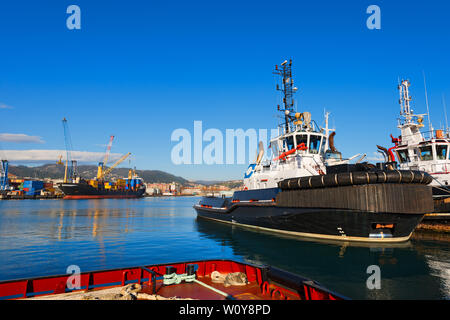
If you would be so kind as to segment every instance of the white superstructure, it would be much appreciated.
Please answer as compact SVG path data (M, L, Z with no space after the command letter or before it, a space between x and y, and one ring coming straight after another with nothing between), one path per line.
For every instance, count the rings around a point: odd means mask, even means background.
M334 132L329 135L332 130L328 128L328 113L325 114L325 128L321 128L312 120L310 112L294 112L293 94L298 90L293 84L291 68L292 61L280 64L281 70L277 65L274 73L282 76L282 89L277 86L278 90L283 91L283 99L284 109L278 106L278 110L284 113L284 122L278 128L278 136L270 141L270 145L272 156L270 160L262 161L264 153L262 143L259 144L259 149L255 163L250 164L244 177L244 184L246 190L256 189L275 188L278 182L288 178L319 175L326 173L326 165L346 164L358 154L349 159L342 159L341 153L336 150L333 142Z
M446 186L450 184L450 162L448 153L450 142L449 135L443 130L433 130L431 124L428 132L419 131L424 127L423 118L426 114L414 114L410 106L411 98L409 94L410 81L406 80L402 80L399 86L401 112L398 127L402 133L398 139L393 138L395 146L391 148L396 154L399 165L399 169L425 171L434 177L433 182L429 185L436 186Z

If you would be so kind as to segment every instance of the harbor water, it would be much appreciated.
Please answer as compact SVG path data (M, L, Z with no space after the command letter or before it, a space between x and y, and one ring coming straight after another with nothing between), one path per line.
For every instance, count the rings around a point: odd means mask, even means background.
M373 244L333 242L298 238L258 231L198 219L192 206L200 199L195 197L158 197L138 199L66 200L16 200L0 201L0 280L24 278L60 274L65 274L69 266L78 266L81 272L162 263L204 259L232 259L278 267L315 280L329 289L353 299L450 299L450 235L415 231L412 239L407 242L398 244ZM368 271L369 266L380 267L380 288L369 288L368 283L373 273Z

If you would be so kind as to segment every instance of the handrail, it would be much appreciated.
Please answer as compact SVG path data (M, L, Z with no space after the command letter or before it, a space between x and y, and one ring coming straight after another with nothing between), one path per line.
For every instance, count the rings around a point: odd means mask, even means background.
M156 291L156 272L147 268L147 267L142 266L141 269L146 271L150 273L151 275L152 290L152 294L154 294Z

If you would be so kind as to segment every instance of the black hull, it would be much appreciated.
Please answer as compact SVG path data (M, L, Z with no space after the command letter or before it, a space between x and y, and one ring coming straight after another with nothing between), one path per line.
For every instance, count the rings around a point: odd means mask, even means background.
M445 198L450 196L450 190L448 186L437 186L439 187L433 186L432 189L433 197L436 198Z
M237 205L231 212L225 213L223 209L217 209L194 206L199 217L242 226L294 235L298 236L347 241L392 242L407 241L416 227L421 221L423 214L404 214L378 213L339 209L303 208L287 208L274 205ZM393 229L375 228L379 225L396 225Z
M450 223L450 189L446 186L440 187L433 187L432 189L434 204L434 212L430 214L426 214L423 219L423 222L428 223L437 223L447 225Z
M398 242L407 241L423 218L425 214L434 212L431 188L424 183L400 183L396 182L388 183L372 183L349 185L352 181L357 183L365 180L347 179L338 186L332 187L323 186L327 183L334 184L337 179L326 180L329 176L311 178L309 182L305 178L284 180L279 184L280 188L262 189L235 192L232 198L225 198L203 197L195 207L198 217L242 226L306 237L348 241L383 242Z
M145 192L145 188L139 188L136 190L114 190L102 188L96 188L86 183L62 183L58 185L58 186L64 194L64 199L90 199L113 198L137 198L142 197Z

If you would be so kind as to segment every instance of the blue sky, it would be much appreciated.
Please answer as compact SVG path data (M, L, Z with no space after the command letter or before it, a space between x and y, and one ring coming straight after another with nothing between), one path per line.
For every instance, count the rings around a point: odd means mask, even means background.
M131 165L141 169L162 170L191 179L240 179L248 165L176 165L171 162L171 150L177 144L169 139L176 128L193 129L194 120L202 120L204 129L273 128L277 124L276 111L279 96L275 90L276 79L272 73L273 66L292 57L294 75L299 91L296 97L299 111L310 111L318 123L322 125L324 108L331 112L331 124L337 128L336 146L347 158L358 152L373 157L377 144L391 146L389 134L399 135L396 122L399 112L397 85L398 78L409 78L412 83L413 108L418 113L426 112L422 70L426 75L432 123L437 128L445 123L442 102L443 93L450 106L450 27L448 20L450 5L448 1L222 1L52 1L0 1L0 107L0 134L23 134L37 138L28 143L0 141L2 150L64 150L64 141L61 120L65 116L69 121L73 146L78 151L103 152L111 134L116 136L112 149L112 153L132 152ZM81 30L70 30L66 27L67 7L73 3L81 8ZM368 30L366 8L373 3L381 8L381 30Z

